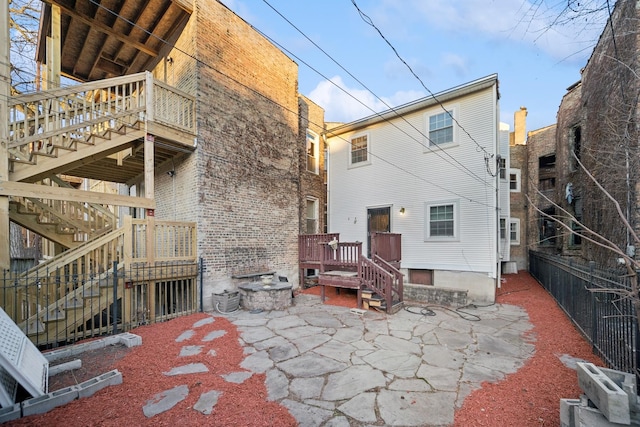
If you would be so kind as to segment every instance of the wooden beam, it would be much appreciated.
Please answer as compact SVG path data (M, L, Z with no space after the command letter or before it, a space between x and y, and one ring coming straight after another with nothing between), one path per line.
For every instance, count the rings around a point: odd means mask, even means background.
M59 6L62 11L74 19L76 19L97 30L114 37L124 43L129 44L135 48L153 57L157 56L158 52L152 49L132 38L115 31L110 27L86 15L80 13L68 8L56 0L44 0L46 3Z
M17 196L44 199L63 200L83 203L82 202L149 209L155 209L156 205L155 199L151 199L120 195L65 188L45 186L42 185L8 181L0 181L0 199L9 196Z
M9 7L9 0L0 0L0 43L0 180L9 180L8 143L9 132L8 130L9 116L8 101L10 93L10 62ZM9 198L5 196L0 196L0 269L10 269L10 235Z

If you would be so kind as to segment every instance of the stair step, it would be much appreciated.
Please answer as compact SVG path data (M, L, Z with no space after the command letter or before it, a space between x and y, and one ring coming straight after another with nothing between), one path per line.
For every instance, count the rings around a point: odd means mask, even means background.
M32 154L46 157L53 158L57 158L58 156L56 154L44 152L45 151L33 151Z
M34 161L18 159L14 158L10 158L9 161L14 163L18 163L30 165L35 165L38 164Z

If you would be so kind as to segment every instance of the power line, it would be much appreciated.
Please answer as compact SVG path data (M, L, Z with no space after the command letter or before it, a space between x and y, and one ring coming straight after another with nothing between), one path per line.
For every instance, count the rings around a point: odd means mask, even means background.
M358 12L364 22L374 28L380 36L387 44L398 58L408 69L413 76L419 81L421 85L433 98L440 106L447 113L460 129L464 131L468 136L476 145L477 147L485 153L485 156L494 157L494 154L490 153L473 138L470 134L453 116L437 98L414 71L410 65L400 56L396 49L388 40L377 26L373 22L370 17L365 14L358 6L355 0L350 0Z
M410 135L382 114L377 112L328 78L267 35L252 26L257 31L272 42L300 61L349 96L371 111L376 115L399 130L407 136L415 141L420 145L432 152L437 154L441 158L446 161L440 154L440 152L445 154L462 168L464 172L487 185L487 182L461 163L446 150L442 149L438 144L433 144L438 150L433 150L430 143L427 145ZM380 97L368 87L308 36L266 0L262 1L269 6L269 7L331 60L383 104L399 118L410 126L431 143L434 143L427 135L417 128L402 115L397 112L393 107L389 105Z
M298 114L297 110L292 110L267 97L253 88L216 69L216 68L191 54L176 46L170 46L175 50L205 67L214 71L220 75L247 89L271 103L291 113ZM424 178L418 176L414 173L406 169L368 151L373 156L405 173L406 173L422 181L468 201L492 208L493 206L457 193L449 189L434 183ZM109 13L146 33L148 35L155 38L165 44L170 45L168 41L156 35L132 21L120 15L119 13L112 10L94 0L88 0L93 4ZM310 121L310 122L322 128L324 127L324 123L320 124ZM250 26L265 37L269 38L253 26ZM479 181L486 186L487 182L478 177ZM339 137L344 141L351 145L351 142Z

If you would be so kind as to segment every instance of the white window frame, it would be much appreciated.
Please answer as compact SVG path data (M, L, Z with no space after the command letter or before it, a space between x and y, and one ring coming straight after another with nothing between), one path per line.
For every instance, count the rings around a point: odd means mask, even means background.
M507 180L506 165L506 158L502 157L501 156L498 160L499 175L500 179L505 180Z
M509 170L509 186L510 192L521 192L521 170L519 169L512 168L510 169ZM515 175L516 179L515 181L516 183L516 188L514 189L511 188L511 175Z
M371 147L371 137L369 133L363 133L359 134L356 134L350 137L349 142L348 159L349 157L349 167L357 167L371 164L371 157L370 153ZM362 137L366 137L367 143L366 150L366 159L362 161L357 162L353 163L353 141Z
M508 231L509 235L510 245L520 245L520 219L518 218L510 218L509 221L509 229ZM512 233L514 230L516 234L516 238L512 240ZM515 230L511 228L515 226Z
M458 128L457 124L459 107L456 105L453 106L445 106L445 108L440 108L428 112L424 114L425 138L425 146L427 147L424 152L433 152L435 147L441 149L456 146L459 144L458 139ZM444 114L451 113L452 141L444 143L437 144L432 141L430 137L431 130L430 127L430 119L435 116Z
M459 239L460 222L459 205L459 200L442 200L444 201L425 202L424 207L424 231L425 241L458 241ZM453 206L453 236L431 236L431 207L448 206Z
M507 218L502 216L499 220L499 230L500 240L506 241L507 239Z
M312 197L307 197L305 204L305 229L308 233L308 224L309 220L315 221L315 230L312 234L317 234L320 228L319 225L319 199ZM313 203L313 210L314 218L309 217L308 212L309 214L309 208L308 210L309 203Z
M311 173L319 174L319 146L320 140L318 134L308 129L306 131L306 161L307 159L306 170ZM309 146L310 136L314 144L313 151L314 151L312 155L310 155L309 150ZM309 168L309 158L314 158L314 166L313 170Z

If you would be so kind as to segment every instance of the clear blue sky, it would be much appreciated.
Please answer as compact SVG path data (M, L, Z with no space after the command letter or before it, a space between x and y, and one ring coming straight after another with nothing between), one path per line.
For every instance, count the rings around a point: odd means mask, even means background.
M418 0L222 0L229 8L270 39L299 65L299 91L324 108L326 121L347 122L393 107L497 72L499 78L501 121L513 126L513 115L522 105L528 108L527 130L534 130L555 123L557 110L567 87L577 82L606 21L606 12L589 13L597 4L607 3L601 0ZM419 78L415 77L396 55L391 45ZM337 85L370 107L366 108L337 87ZM362 18L358 8L366 15L375 28Z

